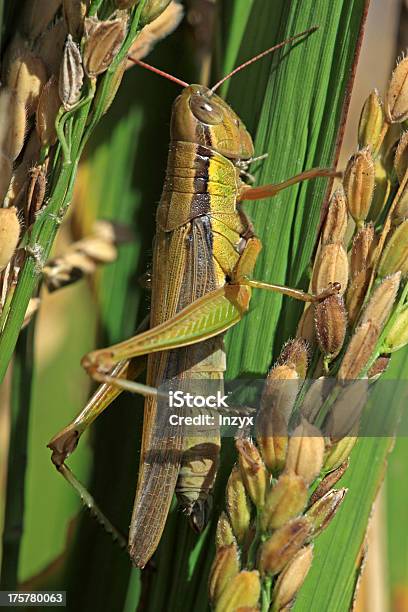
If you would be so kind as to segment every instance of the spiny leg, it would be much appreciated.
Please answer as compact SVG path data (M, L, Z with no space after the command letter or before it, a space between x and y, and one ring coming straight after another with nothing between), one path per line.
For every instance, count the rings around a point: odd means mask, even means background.
M241 190L238 198L240 201L257 200L272 197L276 195L281 191L286 188L304 181L320 177L337 178L341 177L342 173L332 168L312 168L296 175L280 183L263 185L255 187L244 185Z

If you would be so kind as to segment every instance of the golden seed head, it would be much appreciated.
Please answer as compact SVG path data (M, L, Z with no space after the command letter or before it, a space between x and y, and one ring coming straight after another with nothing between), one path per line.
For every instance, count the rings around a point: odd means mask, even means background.
M303 478L291 471L287 471L280 476L276 484L270 488L266 496L265 506L261 517L262 531L271 531L282 526L291 519L297 516L304 510L307 500L307 487Z
M219 518L217 523L216 534L215 540L217 549L218 548L223 546L227 546L234 543L236 541L233 533L231 525L225 512L222 512Z
M12 163L10 159L0 151L0 209L3 202L7 194L12 176Z
M356 320L364 301L366 292L368 287L371 273L371 269L362 269L352 280L348 288L346 296L346 307L350 324L351 326Z
M375 245L374 236L375 236L373 223L369 223L369 224L362 226L354 238L351 251L350 260L350 269L351 277L353 278L361 271L371 266L372 252L373 248Z
M312 287L313 292L317 294L328 288L333 283L338 282L341 286L340 294L344 293L347 287L348 279L348 263L347 254L343 245L339 243L323 245L313 270Z
M237 439L236 445L239 455L239 463L242 479L245 485L248 494L252 501L258 509L263 508L265 500L265 494L268 477L266 467L256 446L250 440L244 439Z
M325 423L325 434L333 441L337 441L347 436L357 428L358 429L362 411L367 400L367 392L368 384L367 379L362 379L351 383L340 389L339 395L331 407L329 414Z
M82 64L82 58L78 47L74 42L71 35L69 34L66 41L63 58L61 65L59 79L59 94L65 110L71 110L78 102L80 98L84 74Z
M42 34L36 43L35 48L36 53L43 61L47 68L48 76L59 74L64 52L65 44L68 32L66 23L64 19L59 19L49 28Z
M23 9L21 17L21 28L25 35L33 42L41 33L45 31L54 18L61 5L61 0L36 0L23 3Z
M262 408L259 412L257 416L256 426L257 430L257 440L263 460L268 469L275 474L280 472L284 468L288 441L286 417L277 410L272 407L270 410L267 408Z
M390 357L385 355L377 358L376 360L369 370L367 374L368 378L371 382L378 379L387 369L389 365L390 361Z
M386 352L394 352L402 348L408 344L408 306L406 306L398 315L391 326L387 334L385 341Z
M385 108L387 121L391 123L400 123L404 121L408 118L408 58L406 57L399 62L392 74L386 95Z
M338 490L333 489L322 497L310 507L305 516L310 526L312 538L317 537L330 523L334 517L342 503L347 492L346 487Z
M291 368L293 367L300 378L303 379L306 377L309 357L308 344L303 338L296 338L285 343L283 347L277 362L278 365L286 365Z
M276 412L284 416L287 423L299 390L299 375L291 363L284 365L278 365L272 368L268 374L265 383L261 399L261 409L268 409L269 412Z
M398 144L395 154L394 161L394 167L399 183L402 183L408 166L408 131L405 131L400 138Z
M400 271L404 279L408 274L408 219L407 219L394 229L390 237L387 242L382 255L378 269L378 275L384 277Z
M239 573L240 565L238 553L238 549L236 543L232 543L232 544L218 548L211 569L209 579L209 592L210 600L214 605L219 598L223 590L231 579Z
M304 479L307 485L313 482L320 472L322 467L325 447L324 440L319 430L303 418L301 423L293 432L289 440L285 471L292 471L296 474Z
M313 558L313 545L306 546L308 547L301 548L280 574L274 586L272 596L272 611L277 612L291 605L303 583L310 569Z
M253 571L242 571L230 579L221 593L214 607L214 612L235 612L240 608L251 608L258 609L258 603L260 595L261 587L259 572L255 570Z
M270 538L261 545L258 566L262 575L276 575L290 562L303 545L310 534L311 524L305 517L298 517L290 521L275 531Z
M352 337L346 352L343 358L338 374L338 380L351 380L356 379L363 370L367 363L374 349L380 333L380 330L374 322L370 320L359 326Z
M377 89L374 89L367 98L363 106L358 127L358 135L359 147L361 148L369 146L375 155L378 151L378 147L381 133L385 120L383 108L381 99Z
M305 340L311 349L315 346L316 342L315 334L314 319L314 311L311 305L308 304L305 308L299 321L296 333L296 337Z
M331 445L326 452L324 461L323 470L327 472L338 469L348 458L353 448L357 441L357 437L353 436L348 436L343 438L339 441Z
M350 158L345 171L343 182L344 189L348 204L349 212L357 223L365 220L369 212L373 197L375 182L375 168L372 154L369 148L365 147Z
M150 23L156 19L165 11L169 4L170 4L171 0L146 0L144 7L142 11L140 21L143 26Z
M327 213L322 232L322 244L324 245L334 243L342 243L346 232L348 220L348 215L346 198L343 187L341 185L332 195L329 204Z
M408 186L406 186L397 201L395 207L392 212L392 224L395 226L399 225L408 218Z
M349 462L348 457L344 462L335 469L328 473L323 479L313 493L310 499L310 505L312 505L316 502L333 488L336 483L340 480L348 468L349 466Z
M184 13L182 5L176 0L172 0L168 6L159 17L144 27L135 40L129 51L129 56L135 59L141 59L148 55L157 42L172 33L178 26L182 18ZM130 60L129 67L134 65Z
M17 98L23 105L26 110L27 115L30 116L35 112L41 90L47 79L46 69L42 60L27 49L24 49L11 60L7 78L7 86L16 93Z
M88 76L94 77L106 71L119 51L125 38L127 29L127 14L125 13L113 19L101 21L94 17L85 18L85 40L83 61L85 70Z
M16 93L6 88L0 89L0 117L7 117L7 122L3 120L0 124L0 151L13 162L18 157L23 147L26 133L27 117L23 102L18 98Z
M26 189L28 182L28 173L31 166L39 160L40 144L36 130L32 130L24 149L22 160L14 170L9 190L7 195L8 201L8 205L20 205L22 202L21 198L25 195Z
M36 129L42 146L51 146L56 143L57 137L55 126L56 119L61 103L58 91L58 82L55 76L52 76L42 89L36 113Z
M4 269L11 259L19 242L20 230L20 225L16 207L12 207L10 208L0 208L0 271Z
M315 315L315 326L319 347L324 356L334 359L339 354L344 342L347 324L347 318L343 298L338 295L332 295L314 305Z
M232 471L227 484L226 493L226 505L228 514L232 528L238 543L242 543L249 529L250 523L250 518L251 510L249 501L246 492L245 487L239 467L235 466Z
M68 31L73 37L75 39L79 40L83 34L85 17L91 0L63 0L63 8L64 16L67 26Z
M375 188L372 202L370 210L370 219L377 220L383 211L391 191L391 183L390 176L385 167L382 159L378 158L375 161Z
M373 321L378 328L382 330L391 312L399 288L401 277L401 272L397 272L385 278L373 293L363 313L361 321L362 324L368 321Z

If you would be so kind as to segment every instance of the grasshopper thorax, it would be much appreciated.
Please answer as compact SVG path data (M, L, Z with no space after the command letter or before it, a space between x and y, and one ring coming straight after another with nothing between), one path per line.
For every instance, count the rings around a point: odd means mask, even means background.
M224 100L212 92L212 90L202 85L190 85L184 89L174 102L171 123L171 139L181 141L196 143L210 148L230 159L249 159L254 155L254 148L252 139L245 126L238 116Z

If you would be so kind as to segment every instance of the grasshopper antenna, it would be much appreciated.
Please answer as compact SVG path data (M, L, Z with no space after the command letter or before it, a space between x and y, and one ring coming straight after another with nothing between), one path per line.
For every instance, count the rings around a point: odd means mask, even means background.
M168 73L157 68L138 59L134 59L130 54L127 58L134 63L159 75L165 78L178 84L184 88L189 86L189 84L182 80Z
M286 45L291 43L299 38L310 34L317 30L319 26L314 26L287 39L276 45L260 53L249 60L243 63L229 73L216 83L210 90L213 93L227 80L238 72L255 62L267 55L273 52Z

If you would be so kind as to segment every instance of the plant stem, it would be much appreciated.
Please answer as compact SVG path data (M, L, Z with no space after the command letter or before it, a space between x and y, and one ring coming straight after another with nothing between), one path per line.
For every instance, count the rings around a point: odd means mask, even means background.
M0 589L16 590L18 583L18 572L19 558L24 525L25 477L26 470L29 417L31 398L33 363L33 346L34 326L33 323L23 330L18 339L13 367L11 393L11 427L9 448L5 516L2 544L3 550L0 580Z

